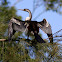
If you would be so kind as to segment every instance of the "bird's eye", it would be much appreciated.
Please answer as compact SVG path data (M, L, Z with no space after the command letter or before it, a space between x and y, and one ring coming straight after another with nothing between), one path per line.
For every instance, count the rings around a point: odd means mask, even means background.
M24 10L25 12L25 9Z

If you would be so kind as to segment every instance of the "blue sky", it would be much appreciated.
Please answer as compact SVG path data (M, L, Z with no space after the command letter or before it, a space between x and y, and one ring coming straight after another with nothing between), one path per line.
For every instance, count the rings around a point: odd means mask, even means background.
M59 14L55 12L51 11L46 11L48 12L45 12L35 20L37 21L41 21L45 18L51 25L52 29L52 33L54 33L59 30L62 29L62 15ZM30 15L26 12L18 10L18 9L22 9L26 8L31 10L32 13L33 9L33 0L22 0L18 2L15 6L16 10L17 10L17 14L21 16L22 16L22 20L26 20L24 19ZM43 7L39 7L34 13L32 19L32 20L40 13L42 12L39 10L44 9ZM17 0L7 0L11 2L10 6L13 6L14 4ZM41 34L44 36L42 37L47 37L46 34ZM40 33L43 33L41 30Z

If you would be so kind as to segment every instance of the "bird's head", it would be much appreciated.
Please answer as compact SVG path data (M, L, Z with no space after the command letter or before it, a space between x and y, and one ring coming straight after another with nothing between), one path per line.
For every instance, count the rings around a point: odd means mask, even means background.
M28 12L30 12L30 10L28 9L18 9L20 10Z
M31 11L28 9L18 9L24 11L25 11L29 13L29 17L26 17L25 21L30 21L32 17Z

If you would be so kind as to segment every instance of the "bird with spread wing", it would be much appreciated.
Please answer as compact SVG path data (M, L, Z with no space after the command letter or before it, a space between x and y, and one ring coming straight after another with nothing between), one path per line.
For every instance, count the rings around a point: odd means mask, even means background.
M29 17L26 18L25 21L20 20L16 18L12 18L9 23L8 28L8 38L10 41L12 37L16 31L21 31L21 32L25 31L33 33L33 35L34 35L36 40L40 43L45 43L45 41L38 35L39 31L39 28L47 34L49 38L51 44L52 42L53 44L53 39L52 32L50 24L45 20L47 19L43 19L43 21L39 22L35 21L31 21L32 15L29 9L19 9L21 10L29 12ZM51 36L51 37L50 38L50 36Z

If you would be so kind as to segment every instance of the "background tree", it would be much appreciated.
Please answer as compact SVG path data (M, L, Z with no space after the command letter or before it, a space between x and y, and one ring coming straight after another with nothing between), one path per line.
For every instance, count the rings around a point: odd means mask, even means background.
M9 20L13 17L17 17L17 18L21 19L21 16L19 16L15 13L17 12L15 8L16 7L10 7L8 6L9 2L6 1L8 0L3 0L2 2L1 0L0 11L0 26L1 24L0 29L0 38L4 38L5 34L8 34L6 33L8 28L8 24Z

